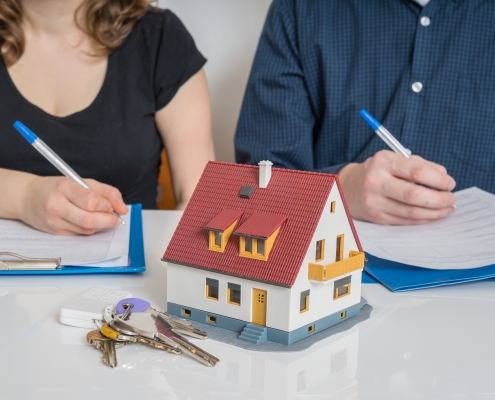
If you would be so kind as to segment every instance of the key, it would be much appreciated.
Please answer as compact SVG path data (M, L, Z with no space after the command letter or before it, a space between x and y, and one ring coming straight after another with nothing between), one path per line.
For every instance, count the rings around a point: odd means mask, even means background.
M138 298L127 298L120 301L115 308L115 315L123 314L127 311L123 304L132 304L132 312L143 312L161 315L171 326L171 328L177 333L181 335L185 335L204 340L208 338L207 333L191 326L193 322L183 319L174 319L168 314L152 308L149 302Z
M100 328L101 333L106 337L120 342L124 341L131 342L137 342L137 336L135 335L127 335L120 332L116 330L111 327L106 323L103 323Z
M106 337L102 335L100 331L95 330L88 333L86 337L88 343L95 346L96 348L102 350L103 354L102 360L104 364L113 368L117 367L117 360L115 348L115 341Z
M198 361L208 366L214 366L220 360L191 343L185 338L174 332L171 326L168 322L168 319L164 318L159 314L144 313L138 312L132 312L127 321L122 321L119 316L115 316L115 320L119 320L119 323L127 329L132 330L139 335L152 339L162 341L171 346L178 348Z
M101 333L105 336L111 339L118 341L124 341L145 344L160 350L167 351L174 354L181 354L182 352L179 348L175 348L165 343L160 342L144 337L137 335L133 332L131 333L134 335L126 335L111 327L107 323L103 323L101 327Z

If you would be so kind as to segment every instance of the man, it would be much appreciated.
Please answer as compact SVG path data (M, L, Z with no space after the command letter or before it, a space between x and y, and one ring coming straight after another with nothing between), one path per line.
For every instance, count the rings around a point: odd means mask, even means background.
M352 215L356 218L384 224L416 224L439 220L455 211L455 198L450 190L476 186L495 193L495 0L274 0L263 31L247 88L235 139L237 162L254 163L269 158L276 166L338 174ZM363 107L376 117L402 144L416 155L409 159L392 152L358 114Z

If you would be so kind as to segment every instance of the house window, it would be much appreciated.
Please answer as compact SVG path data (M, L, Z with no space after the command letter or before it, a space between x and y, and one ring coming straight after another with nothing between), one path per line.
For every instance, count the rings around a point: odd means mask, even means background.
M265 254L265 240L261 239L258 239L257 242L257 253L263 255Z
M301 292L300 297L300 314L309 310L309 302L310 290L306 290L306 291Z
M316 261L320 261L324 259L324 240L320 240L316 242L316 255L315 257Z
M219 295L219 281L214 279L206 278L206 297L209 299L218 301Z
M241 302L241 286L237 284L228 283L227 302L234 305L240 306Z
M315 330L315 326L314 324L308 327L308 334L311 333L313 333Z
M342 312L341 313L341 319L345 319L347 315L347 313L348 312L344 311Z
M217 322L217 318L216 316L208 315L207 316L207 322L214 324L218 323Z
M249 253L252 253L253 251L253 238L250 237L246 237L245 240L245 251Z
M334 300L345 296L351 293L351 276L347 276L347 277L337 280L334 283Z
M335 213L335 201L332 201L330 207L330 212L331 214Z
M215 231L214 233L215 237L214 244L217 246L221 247L222 243L222 232L218 231Z
M338 235L336 241L336 262L343 260L344 240L344 234L340 234L342 235Z
M255 237L243 235L239 235L240 238L239 243L239 256L244 257L251 258L264 261L267 261L269 255L274 243L280 229L279 227L276 231L267 238Z

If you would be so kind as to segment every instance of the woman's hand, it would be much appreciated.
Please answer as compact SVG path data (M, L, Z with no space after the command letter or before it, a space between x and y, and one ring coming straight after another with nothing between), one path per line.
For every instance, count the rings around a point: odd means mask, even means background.
M120 192L114 187L89 179L85 181L98 195L65 177L45 177L33 176L23 184L18 218L37 229L45 232L62 235L73 235L77 234L90 235L101 230L118 227L120 223L119 219L110 213L114 211L121 216L129 211L124 203Z
M414 156L409 159L384 149L360 164L351 163L341 169L338 174L351 215L356 219L389 225L406 225L426 223L436 221L449 215L455 211L456 198L451 192L455 186L455 180L448 175L446 170L443 166L427 161L420 157Z

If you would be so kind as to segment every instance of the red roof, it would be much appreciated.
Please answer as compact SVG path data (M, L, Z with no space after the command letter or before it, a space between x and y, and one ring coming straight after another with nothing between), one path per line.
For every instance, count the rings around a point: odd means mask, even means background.
M210 221L208 223L203 229L211 230L224 231L237 220L240 218L244 211L236 210L224 209Z
M259 167L245 165L215 162L209 162L206 167L165 253L162 260L286 287L290 287L294 284L333 185L336 182L342 194L337 175L273 168L271 179L267 188L259 188L258 183ZM208 232L202 229L225 209L244 211L238 223L239 230L252 215L267 214L282 216L288 218L281 228L267 261L257 260L239 256L239 236L231 235L223 253L208 250ZM241 186L251 186L255 188L251 198L243 198L238 195ZM344 206L359 249L362 250L350 215L344 200Z
M263 213L256 213L251 216L241 225L236 229L233 233L237 235L243 235L256 237L265 239L272 235L287 219L287 217L282 215L277 214Z

